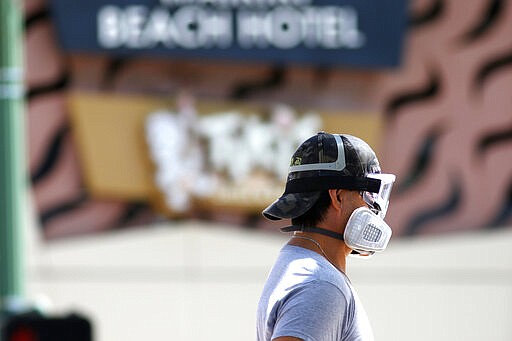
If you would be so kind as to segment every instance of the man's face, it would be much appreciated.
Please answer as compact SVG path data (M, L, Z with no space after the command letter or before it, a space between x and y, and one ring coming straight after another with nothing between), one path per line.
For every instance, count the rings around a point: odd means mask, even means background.
M347 224L350 217L355 210L360 207L366 207L370 208L368 204L364 200L359 191L353 191L343 190L343 195L342 216L342 229L341 233L344 233ZM345 244L345 255L347 256L352 253L352 249ZM367 255L358 255L362 257Z
M341 221L343 228L343 232L348 221L350 217L354 210L360 207L368 207L368 205L361 196L359 191L342 190L342 195L341 193L343 199L342 204L342 221Z
M347 224L350 217L355 210L360 207L368 207L368 206L361 196L359 191L355 191L345 190L340 189L338 193L341 197L342 200L341 205L341 216L339 222L339 233L344 233ZM348 256L353 250L345 244L344 249L345 256Z

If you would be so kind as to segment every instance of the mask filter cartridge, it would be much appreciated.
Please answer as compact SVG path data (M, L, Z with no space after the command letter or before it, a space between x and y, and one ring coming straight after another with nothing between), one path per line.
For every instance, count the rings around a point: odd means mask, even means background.
M376 252L384 251L392 235L392 230L381 218L366 207L359 207L351 215L346 226L344 234L345 243L352 249L363 255L370 255Z

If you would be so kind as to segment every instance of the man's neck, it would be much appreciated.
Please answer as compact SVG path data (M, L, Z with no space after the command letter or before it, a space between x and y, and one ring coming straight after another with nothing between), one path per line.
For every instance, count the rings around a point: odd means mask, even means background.
M317 253L323 257L341 272L346 273L346 258L350 252L350 250L343 241L316 233L308 232L295 232L294 236L290 240L288 244L305 248Z

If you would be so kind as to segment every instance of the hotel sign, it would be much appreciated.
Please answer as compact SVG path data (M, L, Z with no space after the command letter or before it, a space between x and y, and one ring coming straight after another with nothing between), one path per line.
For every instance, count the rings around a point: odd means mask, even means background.
M50 0L62 47L73 52L98 52L113 55L139 55L210 59L267 61L330 65L348 65L372 67L386 67L399 65L406 20L406 0L200 0L91 0L78 2L66 0Z

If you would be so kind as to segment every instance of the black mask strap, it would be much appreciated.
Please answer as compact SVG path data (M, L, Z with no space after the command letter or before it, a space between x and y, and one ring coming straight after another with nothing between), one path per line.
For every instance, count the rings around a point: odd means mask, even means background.
M317 227L302 227L291 225L293 226L289 226L279 229L283 232L296 232L294 231L311 232L321 234L329 237L341 240L345 240L343 234L335 232L325 229Z

